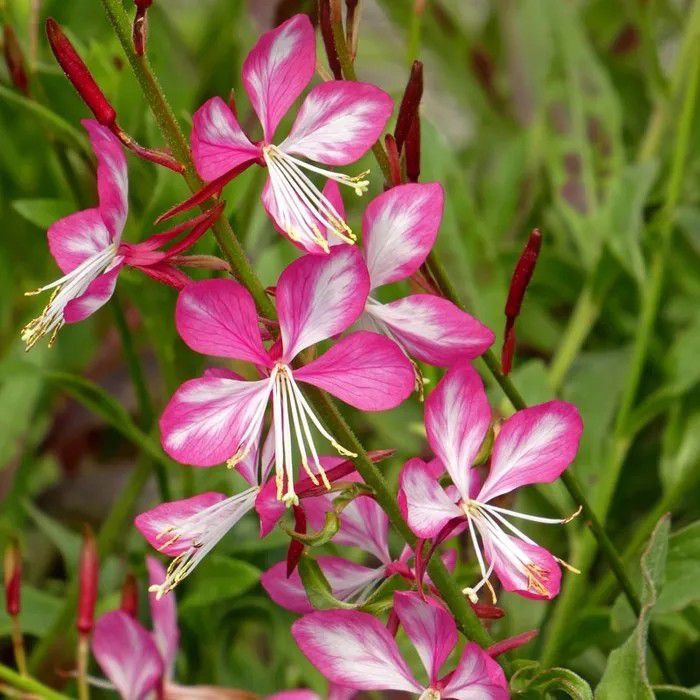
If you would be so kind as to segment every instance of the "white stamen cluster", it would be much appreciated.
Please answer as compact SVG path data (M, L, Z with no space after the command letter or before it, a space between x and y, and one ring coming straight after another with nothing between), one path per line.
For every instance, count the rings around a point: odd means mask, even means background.
M180 521L175 525L166 526L156 537L160 541L158 549L163 550L183 539L189 542L188 549L172 559L168 567L166 578L161 584L151 586L148 591L155 592L158 599L176 587L184 578L188 576L221 539L254 505L260 487L256 486L231 497L220 501L202 511L198 511L189 517Z
M369 171L364 172L354 177L320 168L289 155L274 145L268 145L263 150L263 156L268 169L270 179L279 207L280 225L293 240L319 245L326 253L330 250L328 241L322 233L323 229L332 233L345 242L351 244L356 241L356 236L330 201L312 182L303 170L307 170L352 188L359 197L368 190L369 181L365 179Z
M116 255L116 245L112 244L103 250L92 255L70 272L59 279L34 291L25 293L28 297L51 289L55 290L40 316L28 323L21 331L21 338L26 344L26 350L30 349L45 335L50 334L49 346L53 345L56 335L65 322L63 313L66 305L72 300L77 298L84 294L90 284L111 265Z

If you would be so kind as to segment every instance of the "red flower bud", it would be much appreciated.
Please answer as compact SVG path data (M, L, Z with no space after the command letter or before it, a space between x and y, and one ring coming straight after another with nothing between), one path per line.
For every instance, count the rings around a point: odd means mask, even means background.
M318 9L319 13L319 23L322 37L328 60L329 66L336 80L343 80L342 70L332 29L330 4L329 0L320 0Z
M421 144L420 114L416 112L405 141L405 158L407 179L411 182L418 182L420 172Z
M20 613L21 607L21 575L22 569L21 554L18 542L12 539L6 548L4 558L4 570L5 602L6 612L11 616L16 616Z
M394 134L399 152L403 149L407 137L412 123L418 112L423 90L423 64L419 61L414 61L411 70L399 110Z
M28 96L29 92L28 84L29 82L25 66L25 62L24 57L13 27L9 25L5 25L3 29L4 41L3 50L6 63L12 84L24 94Z
M500 641L487 648L486 652L493 658L524 645L531 641L533 639L538 636L539 632L538 630L532 630Z
M390 134L385 134L385 144L391 176L391 181L388 186L392 187L401 184L401 170L399 154L395 138Z
M47 18L46 23L46 30L48 39L55 57L68 78L100 124L110 128L116 123L116 112L95 81L87 67L57 22L52 18Z
M86 525L84 533L79 565L79 586L77 620L76 626L79 633L84 636L89 634L93 627L95 605L96 605L99 574L99 558L96 541L90 527Z
M132 572L128 572L122 586L120 606L121 610L134 618L138 615L138 591L137 582Z
M503 373L508 374L512 365L512 360L515 348L515 322L520 312L524 296L533 274L540 250L542 237L539 229L533 229L526 245L516 265L511 281L505 308L506 321L501 361Z

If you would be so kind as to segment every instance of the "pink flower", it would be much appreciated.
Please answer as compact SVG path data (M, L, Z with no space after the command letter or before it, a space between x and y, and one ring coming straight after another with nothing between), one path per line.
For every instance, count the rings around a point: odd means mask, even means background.
M48 230L49 248L64 276L30 294L53 290L50 301L40 316L25 326L21 335L29 350L43 336L49 334L51 344L63 324L82 321L103 306L112 297L120 270L126 265L137 268L159 281L178 287L184 286L190 279L174 266L184 259L177 255L190 246L204 233L221 211L221 207L137 244L121 243L121 237L128 211L128 183L126 161L119 141L107 128L92 120L83 120L98 162L97 175L99 206L72 214L54 223ZM192 231L166 251L157 249L188 229Z
M362 327L382 333L394 340L408 355L434 366L448 367L456 362L475 358L487 350L494 341L494 335L491 330L444 298L430 294L413 294L388 303L381 303L371 293L384 285L407 279L416 273L424 262L434 245L442 219L444 199L443 188L437 183L411 183L394 187L372 200L365 211L362 225L364 256L370 283L370 291L360 323ZM329 182L325 190L328 198L344 216L344 211L338 187Z
M453 528L468 529L483 578L474 586L463 590L474 603L478 592L484 585L490 588L495 603L495 595L488 579L494 571L505 589L518 592L525 597L551 599L559 593L561 574L558 564L564 564L512 524L506 517L545 523L564 523L570 521L533 516L494 505L493 500L524 485L555 481L576 456L583 425L576 408L567 402L553 401L519 411L502 424L494 443L488 476L481 486L472 466L489 428L491 413L481 380L471 365L463 364L450 369L425 402L425 422L428 440L435 454L450 476L454 485L445 490L439 482L434 469L415 459L406 463L400 476L401 490L399 501L409 525L418 537L443 539Z
M366 173L352 177L313 165L308 160L334 166L343 166L358 160L380 136L392 112L392 100L387 94L371 84L347 81L329 81L316 86L310 91L301 106L288 136L276 146L273 140L279 123L312 79L316 63L314 30L307 15L299 14L263 35L245 60L243 67L243 82L253 107L262 125L263 140L253 143L243 131L232 109L219 97L211 98L194 114L191 140L193 156L198 171L203 180L220 182L219 190L229 180L254 162L268 168L268 178L262 197L264 206L278 228L298 246L311 253L327 253L329 248L323 232L327 229L340 239L353 243L355 236L333 204L318 189L304 171L311 172L350 187L360 196L367 188Z
M436 600L423 601L416 592L401 592L394 595L394 610L404 630L415 648L427 674L427 683L418 681L400 653L396 642L388 630L374 617L366 613L352 610L332 610L316 611L297 620L292 627L292 632L301 650L324 676L334 683L359 690L395 690L418 694L422 700L456 699L467 700L478 698L499 700L508 698L507 683L501 668L487 653L471 642L465 645L460 659L453 671L441 676L441 668L456 646L458 638L455 622L449 613Z
M281 339L266 350L260 333L255 305L249 293L234 280L218 279L195 282L181 291L176 308L176 325L183 340L195 351L251 362L261 371L262 379L250 381L210 374L184 383L172 397L160 420L163 449L176 460L196 466L210 466L226 461L231 467L245 457L259 438L267 407L271 401L277 497L289 505L298 502L294 492L293 444L297 446L305 472L316 479L308 464L313 463L322 481L329 487L312 436L312 425L342 454L351 456L324 427L298 386L298 381L311 384L364 411L380 411L396 407L410 394L413 382L412 366L395 344L375 333L359 332L348 335L304 367L296 368L291 363L302 350L345 331L360 315L367 297L369 281L357 248L343 245L327 256L306 256L291 263L281 274L275 291Z

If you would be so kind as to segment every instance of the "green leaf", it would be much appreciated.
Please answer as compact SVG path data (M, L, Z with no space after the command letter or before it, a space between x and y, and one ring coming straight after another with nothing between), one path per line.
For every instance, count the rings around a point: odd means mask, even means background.
M672 379L674 388L679 393L683 393L693 388L700 380L700 364L697 360L700 355L700 316L697 316L694 321L680 333L676 337L667 356L666 368L668 374Z
M320 610L341 608L344 609L354 609L356 606L338 600L333 596L331 586L320 567L314 558L305 553L301 557L299 561L298 567L301 579L310 602L313 607Z
M700 579L700 520L674 533L670 538L664 588L659 596L654 613L667 613L681 610L700 599L700 587L698 583Z
M641 600L642 608L636 628L625 642L610 654L606 668L595 694L596 700L654 700L654 693L648 679L646 659L648 634L651 612L657 601L665 570L669 543L670 519L667 514L658 523L641 558L640 566L643 580Z
M22 607L19 617L21 628L24 634L42 637L51 627L64 604L63 599L56 597L27 584L22 585ZM0 611L0 636L9 635L11 631L10 619L3 607Z
M653 688L656 700L691 700L700 698L700 693L695 690L676 686L654 686Z
M512 675L510 685L514 696L541 697L548 697L548 694L557 691L565 694L574 700L592 700L593 696L590 686L585 680L569 669L563 668L553 668L541 670L538 662L520 660L518 670Z
M13 208L24 218L31 223L42 229L45 229L58 220L75 211L75 206L72 202L61 199L17 199L12 204Z
M188 592L180 606L182 610L188 610L239 597L256 585L261 573L259 569L247 562L218 555L209 555L197 568L196 573L192 578Z

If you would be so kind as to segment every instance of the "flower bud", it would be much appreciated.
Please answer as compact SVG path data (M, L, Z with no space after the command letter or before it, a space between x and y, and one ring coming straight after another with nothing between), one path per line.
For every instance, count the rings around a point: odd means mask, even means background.
M343 79L342 69L337 50L332 28L331 17L331 9L329 0L320 0L318 9L320 30L327 56L329 65L335 79L339 81Z
M385 134L385 144L391 177L391 181L387 186L392 187L401 184L401 169L398 148L394 137L390 134Z
M3 47L4 56L10 78L13 85L25 95L29 95L29 90L28 85L29 81L25 66L24 56L18 41L13 27L9 25L5 25L3 29L4 42Z
M520 313L523 300L534 271L541 247L541 232L537 229L533 229L526 245L516 265L511 281L505 308L506 320L501 360L502 369L505 374L509 373L515 348L515 322Z
M22 569L21 554L18 542L14 539L7 545L4 556L4 575L5 597L5 605L7 614L13 617L19 615L21 608L21 573Z
M411 182L418 182L420 171L421 145L420 114L416 112L405 141L405 159L407 179Z
M403 148L412 123L418 114L419 107L423 91L423 64L419 61L414 61L412 66L410 75L404 93L398 114L394 135L399 153Z
M82 549L80 554L79 569L79 586L77 620L76 626L79 633L84 636L89 634L93 627L99 576L99 558L96 541L90 527L86 526L84 532Z
M138 591L137 582L132 572L128 572L123 583L121 593L120 609L129 615L133 618L136 618L138 611Z
M116 120L116 112L95 81L87 67L57 22L52 18L47 18L46 23L46 33L54 55L68 78L100 124L107 127L112 128Z

